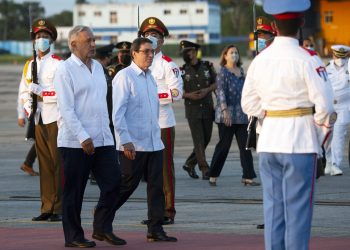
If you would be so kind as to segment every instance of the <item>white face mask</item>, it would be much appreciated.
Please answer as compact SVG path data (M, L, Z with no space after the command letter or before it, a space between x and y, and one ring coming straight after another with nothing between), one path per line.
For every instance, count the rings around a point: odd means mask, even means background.
M152 49L154 49L155 50L158 46L158 39L156 37L149 35L147 36L146 37L146 38L152 41Z
M232 61L235 63L237 63L239 59L239 54L238 53L235 53L231 54Z
M35 40L35 48L40 51L43 52L47 51L50 47L50 40L46 38L40 38Z
M342 67L346 62L347 58L338 58L334 59L335 66L336 65L340 67Z

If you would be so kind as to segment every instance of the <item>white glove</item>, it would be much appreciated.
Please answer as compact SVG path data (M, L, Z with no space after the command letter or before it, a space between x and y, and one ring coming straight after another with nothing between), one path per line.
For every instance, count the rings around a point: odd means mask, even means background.
M30 98L28 99L27 99L25 103L23 105L24 111L27 117L28 118L29 118L32 112L32 99Z
M42 96L42 90L43 90L41 86L39 84L35 83L31 83L29 86L29 91L39 96Z

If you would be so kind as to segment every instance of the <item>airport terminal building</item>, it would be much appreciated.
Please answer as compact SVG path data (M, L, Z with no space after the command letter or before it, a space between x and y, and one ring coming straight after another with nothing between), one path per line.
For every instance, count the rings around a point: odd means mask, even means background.
M168 28L170 35L167 39L167 44L174 44L183 39L189 40L201 44L217 44L221 42L221 29L220 6L206 2L171 2L167 3L150 3L137 5L137 4L120 3L92 4L76 4L73 11L73 25L85 25L92 28L95 36L97 44L103 44L114 43L125 40L130 41L136 38L139 24L146 18L152 16L159 18Z

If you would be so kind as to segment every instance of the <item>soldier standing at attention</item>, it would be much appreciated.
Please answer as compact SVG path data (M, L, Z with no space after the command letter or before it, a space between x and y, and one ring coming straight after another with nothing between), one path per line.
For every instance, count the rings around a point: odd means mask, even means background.
M159 125L161 129L161 138L164 145L163 156L163 187L165 199L165 208L163 225L174 223L174 218L176 213L175 206L175 174L173 158L175 135L175 126L176 124L174 112L172 106L172 102L182 100L182 95L183 83L178 66L172 61L172 59L162 53L161 49L164 43L164 38L168 36L169 34L168 30L161 20L154 17L147 17L142 23L139 30L138 35L145 37L152 41L152 47L155 51L154 58L150 69L157 84L159 100L160 102L159 121ZM143 220L141 224L147 224L149 220Z
M271 25L271 21L268 18L261 16L256 19L256 27L257 43L257 48L259 53L263 50L269 46L270 46L273 41L275 36L276 36L276 32Z
M116 48L118 49L117 56L117 63L109 66L110 67L107 67L109 75L113 79L114 77L120 70L125 68L131 64L131 58L130 51L131 43L126 41L122 41L122 42L117 43L115 47Z
M333 97L332 92L325 68L315 52L306 50L299 45L297 34L300 28L304 23L304 13L311 5L309 0L280 0L277 5L275 0L265 0L263 7L265 12L274 16L275 20L273 24L276 28L277 36L272 44L254 59L249 67L244 86L241 100L243 111L248 115L263 118L262 126L259 137L257 148L259 155L259 167L263 190L263 194L265 229L265 249L294 250L309 250L309 245L313 207L314 184L316 175L317 155L322 153L321 147L328 138L336 118L333 106Z
M212 63L207 61L202 61L197 58L197 52L201 45L183 40L180 45L185 63L182 67L182 75L184 82L184 93L186 118L187 118L191 132L194 147L193 151L184 164L183 169L188 172L190 177L196 179L198 178L195 168L197 162L202 173L202 180L209 180L209 166L206 160L205 154L205 150L210 141L212 133L214 116L214 108L213 104L212 93L216 88L215 80L216 78L216 73Z
M348 52L350 51L350 47L343 45L333 45L331 48L333 52L333 58L326 67L327 71L333 91L334 97L334 108L338 115L338 118L335 124L331 144L327 145L326 151L327 157L326 156L327 161L325 170L325 174L329 174L332 176L338 176L344 174L340 168L343 156L344 145L350 121L350 84L349 86L350 81L348 67L348 59L349 61Z
M24 109L28 117L30 116L32 103L31 94L32 93L37 95L37 109L35 115L35 142L37 155L39 164L40 180L41 214L31 220L36 221L61 221L62 208L61 199L61 162L59 152L57 146L57 135L58 131L57 122L58 113L57 106L57 99L53 81L56 71L61 59L50 51L50 46L57 37L57 32L55 27L45 19L36 19L32 25L32 38L34 41L37 52L37 69L38 83L33 83L31 69L32 59L25 64L20 85L20 95L24 105Z

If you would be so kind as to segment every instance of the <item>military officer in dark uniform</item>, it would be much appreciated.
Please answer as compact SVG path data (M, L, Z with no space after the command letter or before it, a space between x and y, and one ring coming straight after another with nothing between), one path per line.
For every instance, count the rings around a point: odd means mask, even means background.
M206 160L205 154L205 150L210 141L212 132L214 113L212 94L216 87L215 83L216 73L212 63L207 61L202 61L197 58L197 52L201 45L184 40L180 42L180 47L185 63L182 67L182 75L184 83L184 92L183 97L185 100L185 111L191 132L194 145L194 149L190 156L187 159L183 167L184 170L188 172L189 176L193 178L199 178L195 171L195 167L197 162L202 173L202 179L209 179L208 174L209 166Z
M108 72L110 77L113 79L114 77L120 70L125 68L131 64L131 58L130 51L131 43L126 41L122 41L122 42L117 43L115 47L118 49L117 56L117 64L110 65L108 68Z

